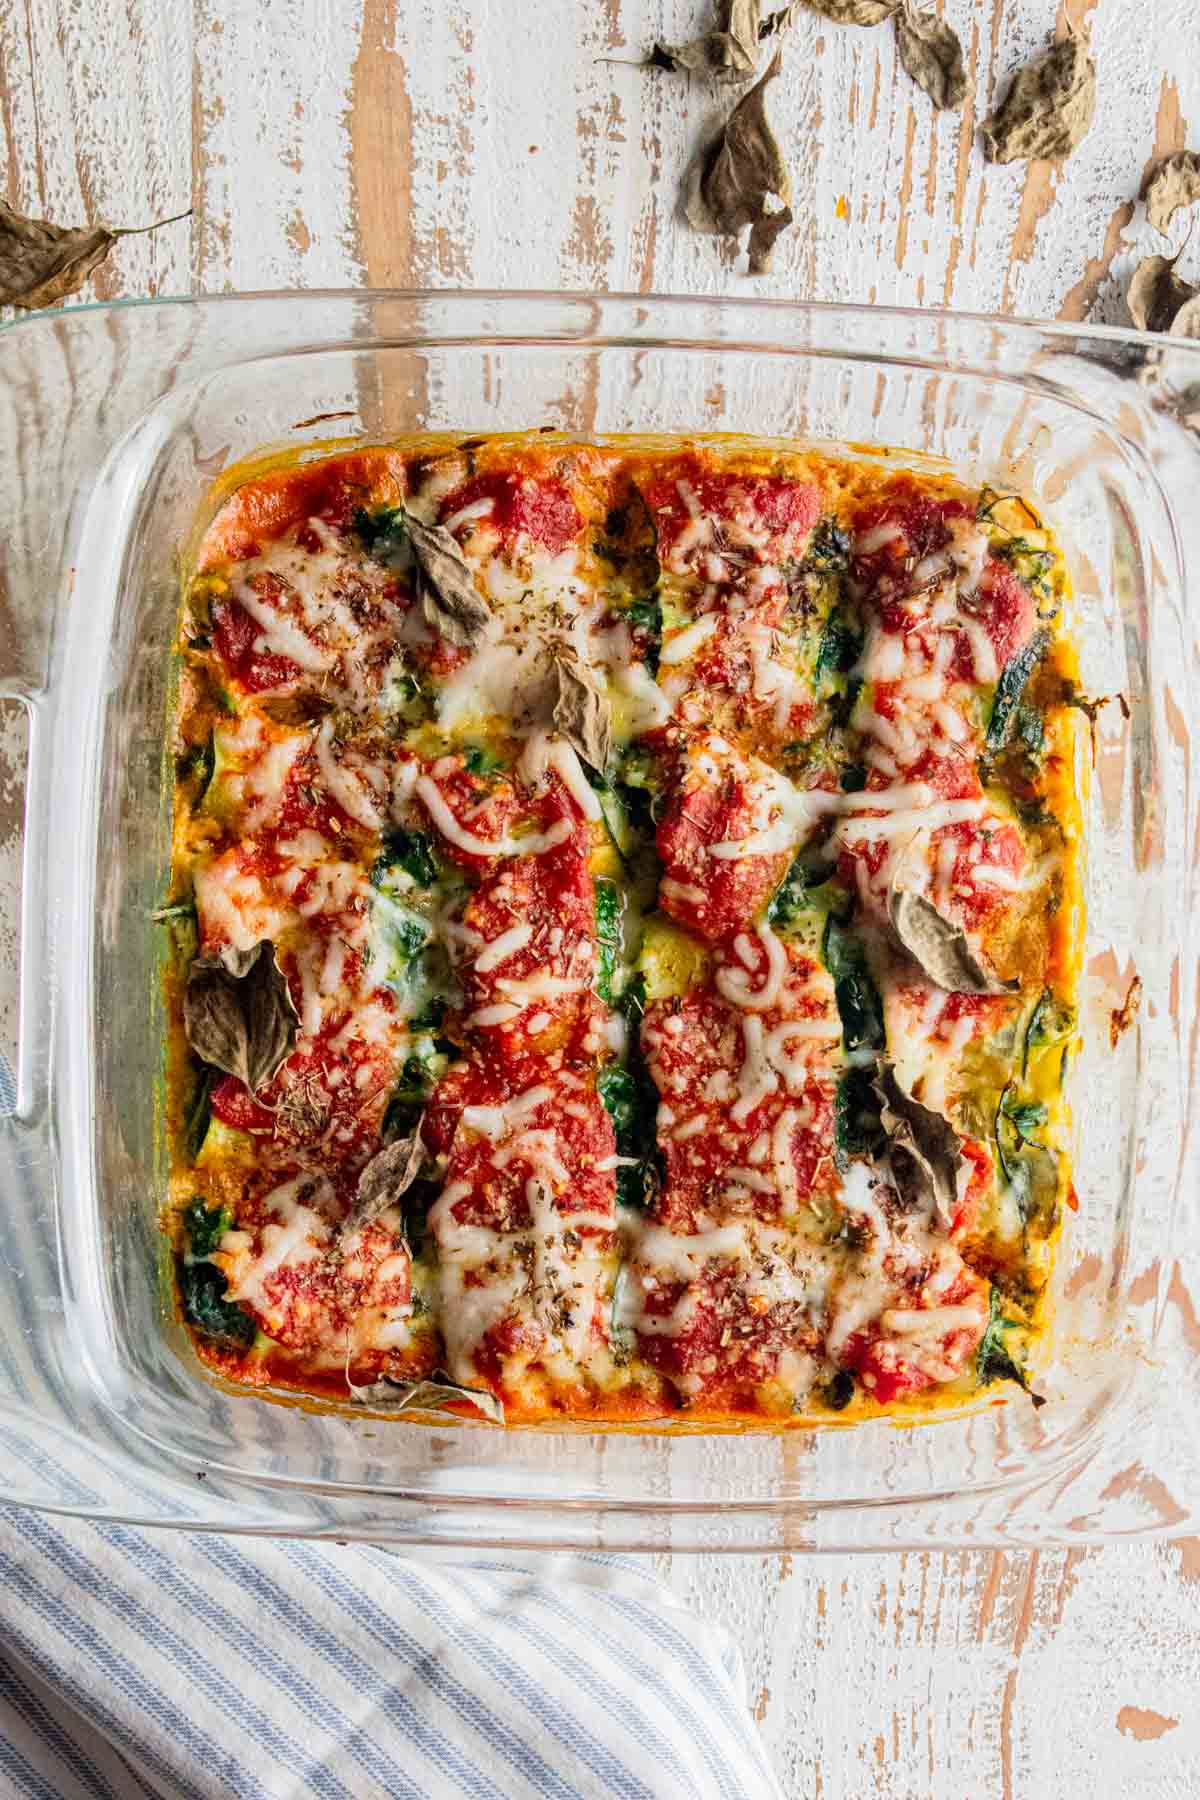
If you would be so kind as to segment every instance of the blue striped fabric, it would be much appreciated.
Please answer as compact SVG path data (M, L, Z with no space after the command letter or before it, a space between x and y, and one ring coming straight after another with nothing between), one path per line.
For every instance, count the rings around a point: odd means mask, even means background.
M393 1800L769 1800L778 1793L747 1707L740 1655L721 1631L698 1620L632 1559L593 1555L395 1554L383 1549L130 1527L0 1504L0 1795L52 1800ZM97 1507L95 1448L82 1438L39 1447L0 1416L0 1453L10 1474L52 1475L54 1489L80 1511ZM0 1117L16 1105L11 1071L0 1053ZM131 1507L147 1500L134 1475L126 1477ZM15 1393L30 1401L22 1380L9 1370Z
M320 1796L324 1800L582 1800L769 1800L778 1793L747 1708L740 1657L723 1633L686 1612L663 1586L626 1558L398 1555L376 1548L145 1531L0 1507L0 1794L51 1800L211 1800Z

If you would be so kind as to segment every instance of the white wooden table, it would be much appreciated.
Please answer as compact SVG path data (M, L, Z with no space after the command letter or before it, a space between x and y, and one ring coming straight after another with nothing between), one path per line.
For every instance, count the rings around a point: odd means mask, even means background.
M458 285L736 292L937 306L1124 322L1123 287L1136 256L1164 249L1133 199L1152 159L1200 140L1200 60L1196 0L1072 0L953 0L944 6L966 43L975 96L963 116L936 115L897 67L890 31L837 28L814 16L794 29L769 108L794 170L798 227L781 239L772 276L749 284L739 262L677 218L677 176L721 102L706 85L602 62L689 32L706 11L699 0L140 0L13 0L0 10L0 152L9 201L31 214L134 225L193 206L192 220L122 244L82 298L211 290L374 285ZM745 1650L756 1713L788 1794L832 1800L1183 1800L1200 1792L1200 1540L1064 1553L871 1556L858 1559L675 1559L668 1576L697 1608L725 1621ZM975 129L1005 75L1068 21L1091 26L1101 82L1097 124L1066 167L984 165ZM0 883L11 891L16 852L0 840ZM1200 282L1200 244L1179 265ZM1200 1319L1180 1320L1200 1352Z

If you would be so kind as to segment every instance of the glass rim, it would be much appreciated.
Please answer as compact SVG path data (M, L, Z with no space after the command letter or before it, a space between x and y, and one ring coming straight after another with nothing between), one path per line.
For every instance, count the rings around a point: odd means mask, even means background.
M1164 351L1200 363L1200 340L1115 325L948 308L818 300L730 293L709 295L656 291L473 287L336 287L280 288L119 297L115 299L25 311L0 324L0 339L18 330L88 316L135 310L168 310L185 307L224 307L238 303L269 304L345 301L371 303L385 301L513 302L567 306L572 304L739 310L770 316L884 318L921 324L978 326L1019 338L1031 334L1061 339L1068 344L1094 340L1124 347Z

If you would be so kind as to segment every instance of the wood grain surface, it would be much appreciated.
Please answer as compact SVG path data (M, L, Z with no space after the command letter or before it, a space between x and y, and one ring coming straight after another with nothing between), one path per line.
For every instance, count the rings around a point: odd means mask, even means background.
M154 235L123 240L80 298L311 286L460 285L758 293L1128 322L1122 293L1138 256L1166 250L1136 197L1149 164L1200 136L1200 38L1196 0L944 0L966 47L972 93L963 115L937 114L899 68L891 31L844 28L807 16L792 31L768 108L793 170L797 226L780 240L773 274L751 284L742 254L688 231L678 215L678 178L725 104L707 84L628 67L655 38L683 39L706 14L697 0L37 0L0 6L0 167L11 204L58 221L138 225L192 205L192 218ZM756 1714L788 1794L834 1800L1183 1800L1200 1792L1200 1540L1063 1553L672 1560L663 1572L698 1609L724 1623L742 1647ZM1094 130L1065 167L984 164L977 126L1019 61L1068 29L1088 27L1099 68L1099 102ZM15 894L17 793L0 781L0 896ZM1200 235L1178 270L1200 282ZM0 747L19 763L16 728L6 719Z

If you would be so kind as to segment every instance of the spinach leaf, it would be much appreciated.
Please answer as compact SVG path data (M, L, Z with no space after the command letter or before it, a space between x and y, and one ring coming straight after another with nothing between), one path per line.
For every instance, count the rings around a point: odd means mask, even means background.
M837 877L829 875L827 867L808 860L808 852L802 851L794 859L787 873L768 906L766 920L775 930L784 930L793 925L806 912L835 914L844 921L849 915L851 896Z
M253 1319L235 1303L226 1298L227 1278L216 1265L208 1262L182 1263L179 1272L180 1297L185 1318L207 1337L234 1346L246 1347L255 1340L256 1328Z
M644 973L635 975L619 997L617 1008L624 1020L628 1031L636 1037L646 1005L646 986Z
M176 759L176 777L181 782L191 782L197 804L202 799L212 780L215 767L215 745L211 731L203 744L194 745Z
M1045 653L1050 643L1050 633L1043 628L1034 633L1027 644L1014 654L1004 666L997 685L986 735L986 745L991 750L998 750L1008 742L1014 725L1016 710L1034 669Z
M613 1065L601 1071L597 1078L597 1088L603 1103L611 1118L618 1145L618 1154L629 1154L638 1117L638 1094L636 1082L629 1070L619 1065Z
M420 954L430 940L430 928L424 920L413 914L404 913L397 909L394 915L387 919L386 928L383 934L399 960L409 964Z
M1017 1363L1007 1348L1006 1333L1019 1326L1019 1321L1006 1317L1002 1310L1004 1300L994 1285L989 1295L989 1321L978 1348L976 1359L977 1380L982 1387L1000 1380L1012 1380L1028 1393L1036 1408L1044 1404L1043 1398L1031 1390L1025 1369Z
M384 508L373 515L363 508L356 509L352 521L354 530L369 553L384 559L400 550L405 544L407 536L404 507Z
M208 1131L211 1115L211 1092L217 1078L217 1071L205 1064L197 1072L190 1102L184 1121L183 1136L188 1159L194 1163L198 1157Z
M1046 1108L1037 1102L1020 1102L1015 1097L1011 1080L1001 1092L994 1115L993 1130L1000 1172L1005 1183L1013 1194L1023 1223L1036 1219L1053 1219L1057 1188L1057 1157L1054 1151L1028 1134L1047 1117Z
M626 617L630 625L637 633L642 646L646 665L652 674L657 674L660 659L663 627L663 618L661 600L657 591L647 596L633 600L626 609Z
M1058 999L1047 987L1041 994L1031 1013L1024 1036L1022 1062L1022 1076L1028 1075L1031 1052L1067 1042L1074 1037L1076 1022L1074 1009Z
M1029 1134L1045 1123L1048 1116L1048 1109L1044 1103L1034 1101L1026 1102L1006 1101L1004 1105L1006 1116L1012 1123L1023 1140L1027 1142L1033 1141Z
M1039 760L1045 751L1045 722L1041 710L1030 702L1022 701L1016 709L1014 734L1022 747L1035 762Z
M189 1244L189 1256L198 1259L207 1258L217 1247L224 1233L234 1227L233 1215L225 1205L212 1209L203 1197L195 1196L183 1211L182 1220Z
M822 942L822 959L833 980L846 1051L852 1053L860 1049L883 1050L885 1039L881 998L868 966L862 942L831 912L827 921Z
M852 543L851 534L830 515L826 515L818 523L811 536L803 563L823 572L847 570L849 566Z
M819 688L826 677L848 674L862 654L864 640L860 631L835 608L825 622L820 639L813 677L815 686Z
M496 773L504 767L503 759L494 751L484 746L472 745L466 750L465 763L468 772L479 777L487 777Z
M862 679L856 676L848 678L844 691L832 694L827 702L830 724L835 727L845 727L849 722L854 711L863 686Z
M1049 591L1048 577L1057 560L1054 552L1033 544L1024 536L1015 536L991 545L991 551L994 556L1008 563L1018 578L1035 594L1043 596Z
M628 1067L612 1063L597 1076L597 1091L612 1120L618 1155L637 1159L636 1166L620 1166L616 1172L617 1197L619 1204L640 1209L648 1204L659 1184L659 1171L656 1129L658 1094L634 1042Z
M787 926L808 906L809 871L801 856L796 856L779 887L773 896L767 910L767 922L774 929Z
M640 630L655 636L661 636L662 624L662 609L660 597L656 593L631 601L626 611L626 615L631 625Z
M622 894L614 882L597 878L593 883L596 921L597 957L596 990L602 1000L611 1005L614 999L622 942L621 922L622 906Z
M1021 509L1034 530L1044 530L1043 521L1032 506L1019 494L1000 491L986 483L981 489L976 510L976 521L992 524L1002 531L1007 529L996 520L996 510L1003 505L1011 504Z
M429 888L435 884L439 875L439 866L428 835L419 831L399 829L385 835L383 846L372 868L370 878L374 886L381 888L389 871L397 867L408 875L418 887Z
M630 889L640 905L647 908L654 904L661 868L656 848L655 793L649 786L621 780L613 783L589 767L586 771L590 783L596 793L609 837L622 863ZM629 757L626 762L638 776L642 769Z
M436 1040L431 1036L418 1037L403 1065L389 1099L382 1123L382 1136L388 1140L409 1135L424 1108L430 1093L457 1050L448 1040Z
M616 790L633 830L644 845L653 849L656 842L658 815L661 804L661 797L658 788L646 784L622 781Z
M874 1067L850 1067L840 1075L835 1102L835 1143L838 1150L846 1155L870 1155L881 1147L883 1138L880 1099L875 1082Z

